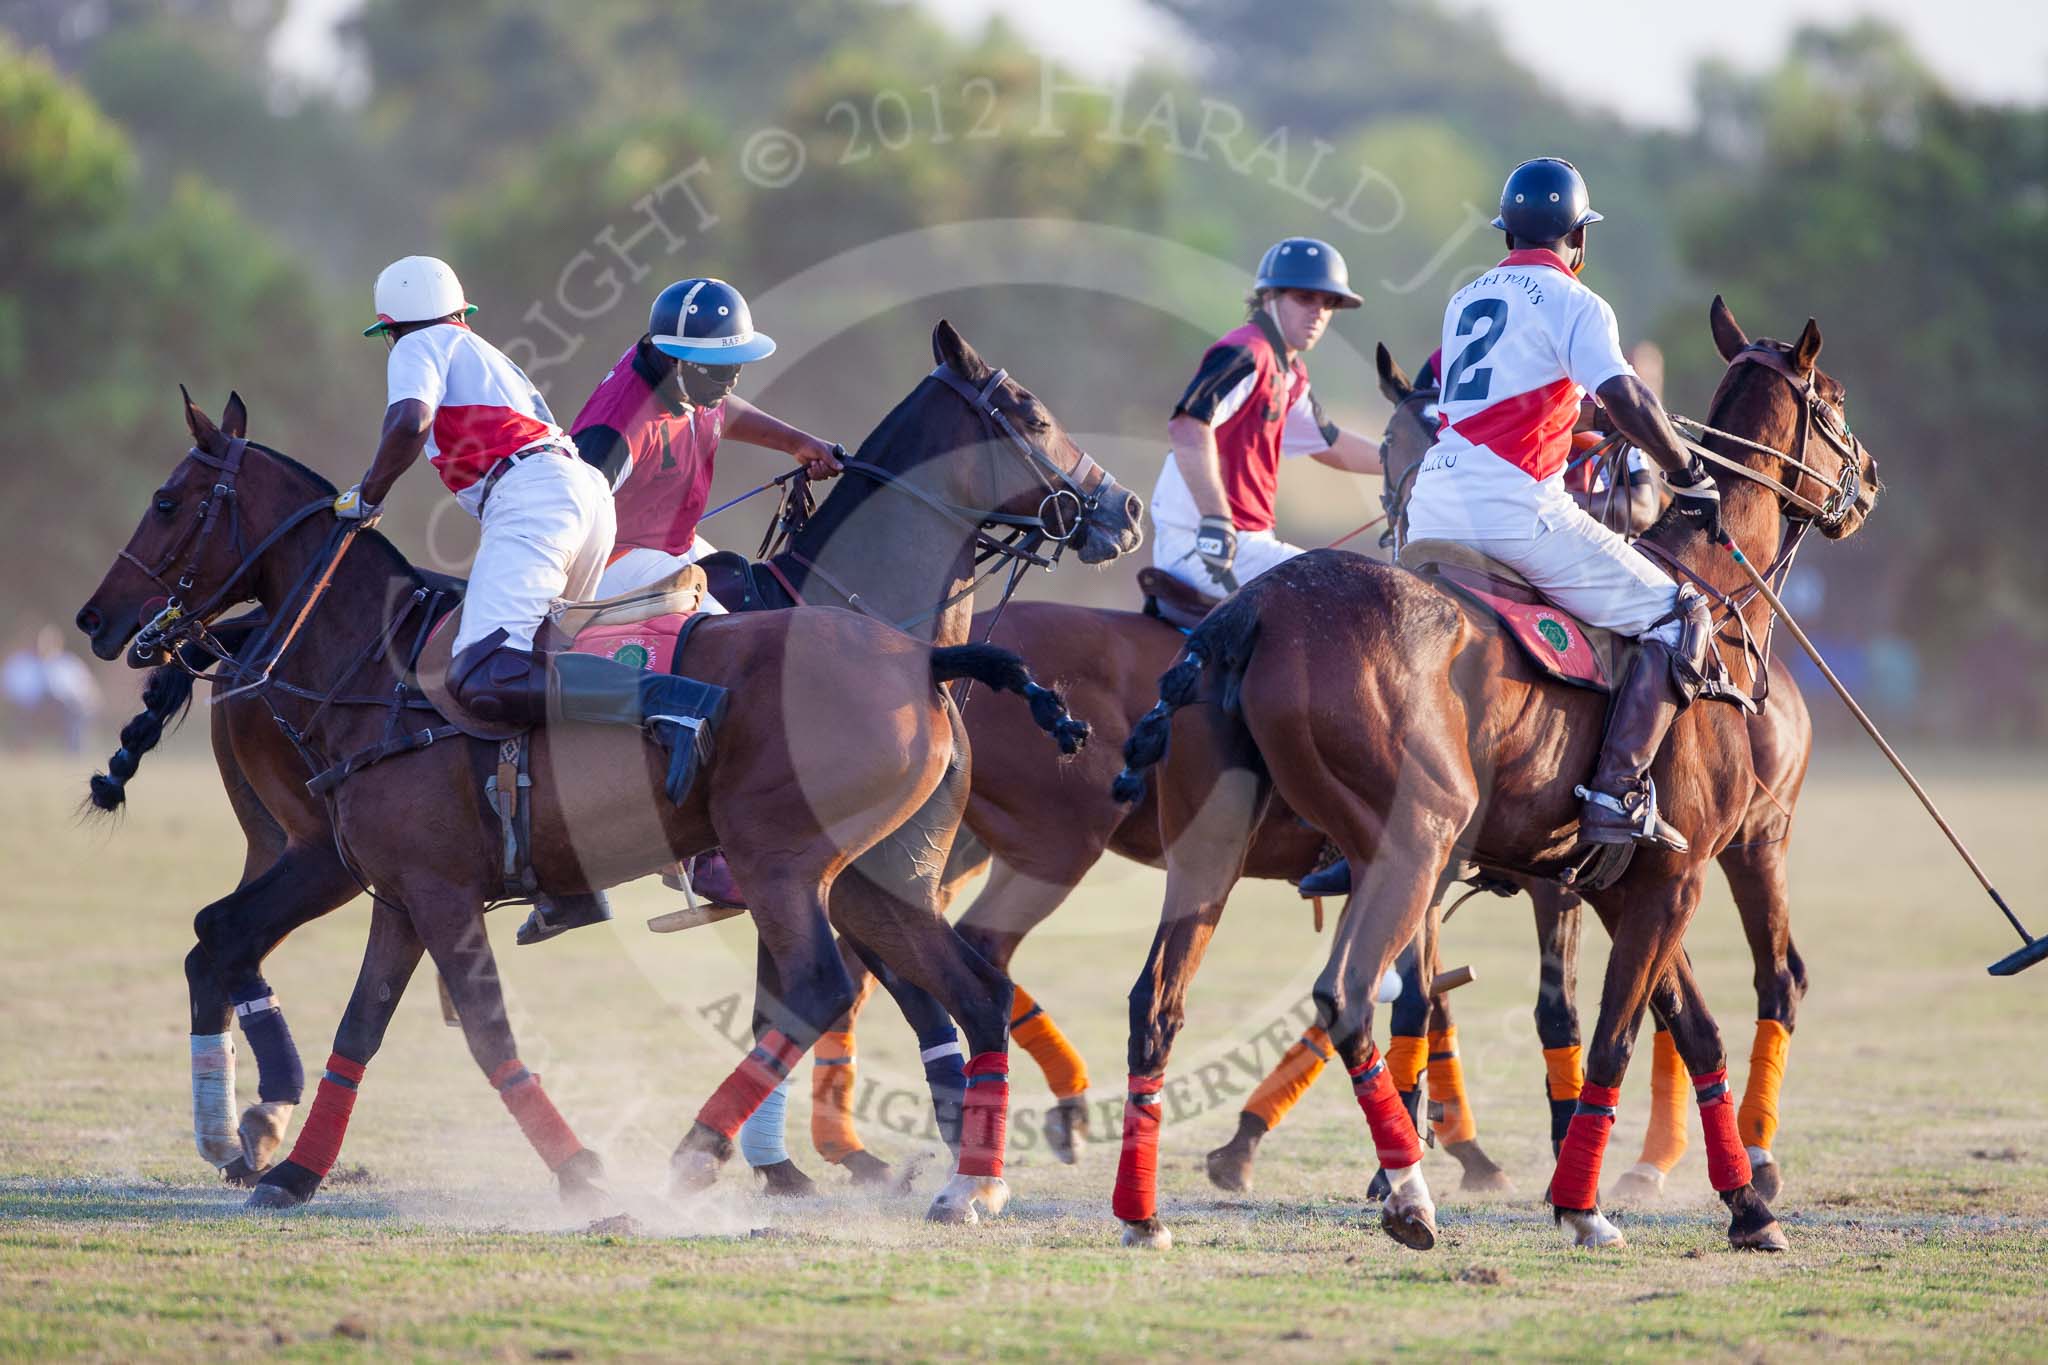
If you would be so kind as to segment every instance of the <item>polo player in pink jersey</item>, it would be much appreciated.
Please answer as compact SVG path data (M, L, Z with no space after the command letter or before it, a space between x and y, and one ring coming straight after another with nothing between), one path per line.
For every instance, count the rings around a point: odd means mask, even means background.
M386 338L388 402L379 445L364 479L335 500L337 517L371 521L396 481L424 452L460 505L481 521L481 531L449 672L449 687L459 704L492 721L535 726L550 722L550 693L556 698L555 718L641 728L671 754L665 794L680 805L712 750L714 730L728 703L724 689L683 677L647 672L581 653L546 658L534 650L535 635L553 603L594 596L612 547L615 525L610 489L601 472L581 459L532 383L505 355L468 327L473 312L451 267L432 257L412 255L385 268L375 285L376 321L363 333Z

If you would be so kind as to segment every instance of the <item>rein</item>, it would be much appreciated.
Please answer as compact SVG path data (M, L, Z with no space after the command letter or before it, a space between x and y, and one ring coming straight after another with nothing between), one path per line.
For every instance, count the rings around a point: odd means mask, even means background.
M1784 451L1675 414L1670 417L1674 425L1702 439L1717 439L1782 460L1829 491L1819 503L1774 478L1688 439L1681 441L1691 452L1739 476L1768 488L1827 530L1841 525L1862 499L1861 467L1864 456L1859 438L1845 428L1837 436L1833 406L1817 392L1812 375L1797 376L1776 345L1762 341L1752 342L1731 359L1729 364L1755 363L1780 376L1801 401L1801 415L1794 451ZM1841 469L1833 480L1805 460L1815 428L1840 457Z

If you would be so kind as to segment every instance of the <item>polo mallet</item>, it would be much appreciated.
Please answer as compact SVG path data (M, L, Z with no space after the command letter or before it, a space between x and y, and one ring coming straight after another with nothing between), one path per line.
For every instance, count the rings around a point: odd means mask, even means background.
M1840 697L1855 718L1889 760L2023 941L2023 946L1988 967L1990 975L2011 976L2048 958L2048 937L2037 938L2026 930L1924 789L1793 618L1763 575L1731 540L1727 541L1730 553L1754 586Z

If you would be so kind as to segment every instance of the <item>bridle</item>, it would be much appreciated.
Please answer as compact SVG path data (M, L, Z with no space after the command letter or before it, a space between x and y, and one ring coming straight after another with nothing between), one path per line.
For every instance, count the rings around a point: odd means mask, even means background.
M1104 493L1115 481L1084 451L1072 472L1062 468L1020 431L993 399L1007 378L1006 370L996 369L978 389L943 362L928 375L962 398L978 417L986 434L999 435L1044 491L1035 515L969 507L943 499L870 460L842 459L841 469L916 500L959 530L975 547L974 566L988 565L963 587L916 617L888 623L909 632L973 595L982 582L1007 568L1010 576L996 609L999 614L1017 588L1025 568L1053 569L1067 548L1080 546ZM869 612L860 594L842 585L816 562L787 546L789 538L807 522L810 506L806 477L800 469L783 495L783 507L758 558L784 552L858 610ZM1007 534L997 535L992 528L1006 528Z
M124 546L117 557L133 566L166 594L166 605L139 631L130 648L132 658L147 659L166 651L183 666L177 646L191 639L210 646L206 625L230 601L228 596L274 544L311 517L332 506L332 498L322 497L302 506L269 531L252 551L243 548L239 501L236 486L250 442L244 437L229 438L225 453L217 456L194 445L186 457L218 471L218 476L186 529L175 538L155 565L146 564ZM238 565L201 602L190 606L183 599L193 589L200 560L224 516ZM174 583L164 577L183 556Z
M1383 480L1380 501L1388 523L1378 541L1383 549L1394 549L1399 541L1406 503L1412 494L1414 482L1425 460L1417 459L1397 477ZM1397 402L1385 428L1379 447L1379 453L1382 471L1387 467L1396 423L1413 407L1415 420L1427 427L1427 420L1422 411L1440 396L1437 387L1415 387Z
M1786 517L1815 524L1828 533L1838 528L1867 500L1861 472L1866 453L1838 407L1819 394L1814 372L1798 375L1786 359L1790 349L1783 343L1761 340L1750 343L1728 361L1730 368L1745 363L1760 365L1783 379L1800 401L1799 426L1791 450L1785 451L1673 414L1672 424L1700 439L1711 437L1782 460L1800 473L1796 483L1809 479L1829 490L1818 502L1767 474L1689 440L1683 442L1691 451L1733 473L1771 489L1786 502ZM1840 470L1832 479L1807 460L1815 431L1840 456Z

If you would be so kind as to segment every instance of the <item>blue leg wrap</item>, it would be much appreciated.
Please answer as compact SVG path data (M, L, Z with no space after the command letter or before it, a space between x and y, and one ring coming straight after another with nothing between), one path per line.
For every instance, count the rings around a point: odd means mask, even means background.
M259 1067L259 1098L264 1102L283 1101L296 1104L302 1099L305 1072L284 1016L268 983L259 978L231 990L230 995L247 1041Z
M738 1148L749 1166L755 1168L781 1163L789 1160L785 1139L785 1115L791 1080L785 1076L781 1082L767 1094L755 1111L744 1123L738 1136Z
M956 1152L960 1145L962 1110L966 1084L964 1051L954 1028L949 1023L942 1031L934 1030L928 1036L920 1035L919 1042L927 1082L931 1092L935 1119L940 1137Z

